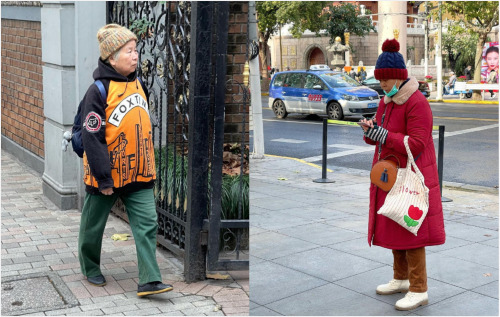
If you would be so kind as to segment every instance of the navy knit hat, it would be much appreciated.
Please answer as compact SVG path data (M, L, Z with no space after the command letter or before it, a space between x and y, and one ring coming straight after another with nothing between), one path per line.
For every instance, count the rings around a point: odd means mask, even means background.
M408 74L403 56L399 53L400 45L398 41L394 39L390 40L388 39L382 44L382 49L383 53L378 57L375 68L374 75L377 80L398 79L405 80L408 78Z

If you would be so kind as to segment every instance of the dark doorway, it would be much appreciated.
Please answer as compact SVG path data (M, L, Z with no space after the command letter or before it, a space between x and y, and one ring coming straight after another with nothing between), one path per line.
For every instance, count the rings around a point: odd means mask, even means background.
M311 51L309 58L309 66L312 65L321 64L325 64L325 57L321 49L317 47Z

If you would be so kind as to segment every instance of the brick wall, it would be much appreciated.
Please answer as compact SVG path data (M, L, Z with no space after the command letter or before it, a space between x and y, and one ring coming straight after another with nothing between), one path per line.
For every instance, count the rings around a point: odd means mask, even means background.
M1 24L1 39L2 43L1 52L2 61L1 70L2 79L1 84L1 125L1 134L8 138L39 157L44 158L44 130L42 68L41 35L41 23L37 22L2 19Z
M232 79L243 84L243 79L244 65L246 61L246 52L248 17L248 2L230 2L228 37L227 64L227 80ZM225 126L225 142L241 142L241 134L243 127L243 122L245 122L245 143L249 142L249 106L250 102L249 97L244 104L241 89L234 83L226 95Z

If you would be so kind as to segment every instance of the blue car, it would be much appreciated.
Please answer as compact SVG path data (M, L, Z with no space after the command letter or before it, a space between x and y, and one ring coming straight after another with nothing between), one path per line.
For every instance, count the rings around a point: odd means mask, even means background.
M371 117L376 113L380 99L378 93L374 90L367 87L363 86L346 74L329 70L299 70L293 71L278 72L274 75L271 81L269 91L269 106L273 111L278 119L284 118L290 113L327 115L331 119L341 120L346 116L360 116Z

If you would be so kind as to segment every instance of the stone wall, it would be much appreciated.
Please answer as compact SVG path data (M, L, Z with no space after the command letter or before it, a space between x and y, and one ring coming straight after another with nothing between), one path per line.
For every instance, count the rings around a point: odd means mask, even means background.
M328 51L330 37L326 36L305 35L298 39L288 36L284 36L281 43L283 50L282 57L283 63L283 67L280 66L280 50L279 35L270 40L272 67L277 66L280 70L284 70L287 66L292 69L304 69L308 68L309 57L314 48L320 48L326 56L327 65L331 66L330 62L333 60L333 53ZM374 66L378 57L378 34L373 32L364 37L352 36L349 38L355 51L351 54L352 58L352 66L358 66L360 60L366 66ZM415 49L408 55L411 59L411 65L420 65L421 61L424 57L424 36L420 34L407 34L407 46Z
M2 47L1 51L2 63L1 71L2 77L1 90L2 94L1 101L2 126L1 131L2 135L40 158L44 158L44 129L42 67L41 32L41 23L37 21L27 21L7 19L2 19L1 26L1 35Z

